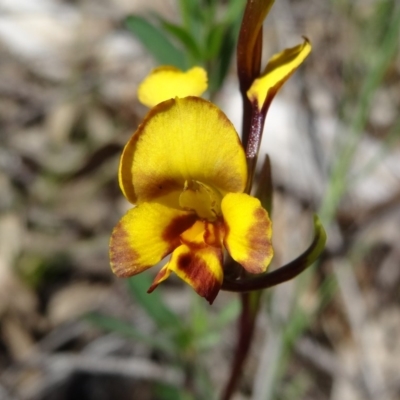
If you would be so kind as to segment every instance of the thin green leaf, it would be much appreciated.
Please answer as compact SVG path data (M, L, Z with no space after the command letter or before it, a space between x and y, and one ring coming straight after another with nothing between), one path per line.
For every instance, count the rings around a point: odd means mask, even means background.
M170 23L164 20L161 20L162 26L163 28L179 41L180 41L185 48L195 59L199 63L202 59L201 52L198 44L193 36L187 31L182 27L178 25Z
M241 308L240 304L239 299L235 298L219 312L217 318L213 322L211 326L212 326L212 330L219 330L225 327L226 325L234 320L236 320L239 315L240 310Z
M154 321L160 329L165 329L174 331L182 328L181 320L178 315L173 312L165 303L161 297L160 292L157 290L150 294L145 291L151 286L152 281L148 274L142 273L127 280L129 289L132 295L140 305Z
M225 24L230 24L235 23L240 20L241 17L244 9L245 8L246 0L232 0L227 3L227 9L225 13L224 18L223 20Z
M238 317L240 310L240 304L237 298L224 307L212 321L209 321L209 314L203 304L205 302L194 302L194 307L192 311L192 321L191 325L193 333L195 344L197 351L202 351L210 348L218 344L221 339L221 330L229 323Z
M160 64L167 65L173 65L181 69L187 69L187 61L184 52L177 48L166 36L159 28L153 25L143 18L138 16L129 16L125 22L127 27L141 42Z
M240 310L240 303L238 299L235 299L223 308L211 322L208 321L208 316L209 314L205 308L198 309L204 303L199 303L199 307L193 311L193 314L197 314L195 320L192 324L192 328L195 334L195 344L198 351L206 350L218 344L221 339L221 331L226 325L234 320L238 317Z
M197 393L196 397L197 399L216 400L217 398L215 391L215 387L210 377L210 372L209 368L205 367L204 363L198 363L194 365L194 369L193 373L195 381L194 385L197 389Z
M174 354L173 344L169 342L164 340L158 339L153 336L146 335L140 332L131 325L114 317L109 316L96 313L90 313L85 316L86 320L96 326L102 329L110 332L114 332L129 338L145 343L153 348L161 350L166 353L172 355Z
M346 143L332 168L331 178L328 185L320 213L323 221L328 221L332 219L340 201L346 191L348 183L347 179L349 167L353 161L354 155L367 122L374 94L381 84L390 65L393 61L398 51L398 39L400 31L400 6L393 10L391 21L385 25L385 34L375 52L369 52L373 57L373 63L363 83L357 103L357 108L352 119L351 128L352 135L349 136Z
M209 316L209 310L206 309L205 303L201 297L197 296L192 299L191 316L191 320L190 325L192 333L195 338L201 337L205 333L209 331L209 325L210 321Z
M160 383L156 383L154 390L156 398L162 400L194 400L193 396L189 393L185 391L183 390L185 389L179 389L176 387Z
M215 25L215 20L217 12L217 1L213 0L206 0L205 2L204 0L200 7L201 13L200 17L204 27L208 28Z
M207 36L205 46L204 53L205 59L209 60L217 56L221 49L222 44L224 36L226 33L227 27L223 24L219 24L212 26Z
M200 2L197 0L180 0L179 3L180 8L182 17L186 30L191 32L194 37L199 37L202 27Z
M206 332L196 340L196 349L199 351L203 351L215 347L221 340L221 333L217 332Z
M239 23L237 26L233 25L225 32L219 54L219 58L220 60L217 71L216 87L218 88L221 87L229 70L235 49L238 34L237 32L239 28Z

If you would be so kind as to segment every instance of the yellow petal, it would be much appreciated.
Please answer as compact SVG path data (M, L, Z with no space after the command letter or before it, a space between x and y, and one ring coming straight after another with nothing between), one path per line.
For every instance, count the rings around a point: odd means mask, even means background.
M177 207L179 196L183 189L186 181L198 181L223 194L230 192L240 192L244 190L247 177L247 169L245 155L238 136L232 124L221 110L210 102L197 97L188 97L181 99L172 99L159 104L151 110L125 147L120 163L119 176L120 186L127 199L133 203L158 200L167 196L176 197Z
M151 293L157 288L159 284L163 282L171 275L172 271L169 269L168 268L168 264L166 264L158 273L154 279L150 287L147 291L147 293Z
M195 67L185 72L171 66L163 66L155 69L150 73L140 85L138 89L138 97L140 102L148 107L152 107L166 100L177 97L200 96L207 90L207 73L203 68Z
M175 272L179 277L187 283L201 296L205 298L212 304L220 289L223 279L223 274L222 261L223 257L222 248L216 248L211 246L207 246L203 248L192 247L185 245L180 245L172 254L171 259L167 266L168 269Z
M206 298L211 304L219 292L223 279L223 266L222 268L223 254L222 247L210 246L206 243L204 237L211 225L217 231L218 227L209 222L197 220L194 225L181 234L181 239L182 245L175 249L168 264L163 267L157 275L148 291L151 292L162 282L168 278L172 271L173 271L183 280L187 283L201 296Z
M170 208L160 204L143 203L127 212L114 229L110 241L110 253L111 267L114 273L120 277L125 277L137 274L145 270L154 265L180 245L180 234L194 224L197 217L192 213Z
M263 74L257 80L256 78L247 93L247 96L252 103L256 103L260 111L264 106L268 107L273 98L284 83L295 71L302 63L311 51L311 45L306 37L304 43L295 47L287 49L274 55L269 61Z
M193 247L205 247L204 238L205 232L206 222L201 220L197 220L192 226L180 235L180 239L182 244L186 244Z
M224 244L233 259L242 265L249 273L260 273L265 272L273 256L273 250L271 242L272 226L267 212L261 205L259 200L246 194L240 193L226 195L222 201L221 207L226 229Z

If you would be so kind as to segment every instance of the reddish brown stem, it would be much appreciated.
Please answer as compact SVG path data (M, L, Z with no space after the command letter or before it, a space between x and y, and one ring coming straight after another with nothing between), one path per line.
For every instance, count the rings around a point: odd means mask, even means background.
M253 104L253 107L250 118L249 132L246 149L246 156L248 172L248 178L246 187L245 192L250 193L251 191L258 155L261 143L262 134L264 126L265 118L265 114L258 110L257 104Z
M248 167L248 179L245 192L250 193L253 179L265 116L259 113L257 108L250 101L247 96L247 91L260 73L262 49L262 24L274 1L263 0L247 0L240 31L237 48L237 68L241 94L243 102L242 144L246 151L246 156ZM221 397L222 400L230 400L238 385L244 363L247 357L253 337L257 315L260 303L261 291L241 294L242 310L239 320L239 336L230 377Z
M242 308L239 323L239 336L230 376L227 384L221 396L221 400L230 400L237 388L242 372L243 366L248 354L252 341L255 329L256 320L260 303L261 292L254 292L250 293L245 293L241 294Z
M265 3L265 0L248 0L246 6L239 35L237 49L237 67L240 90L243 102L242 139L242 145L246 148L249 137L251 121L252 107L250 101L247 97L247 92L254 80L258 77L260 73L262 50L262 23L271 5Z

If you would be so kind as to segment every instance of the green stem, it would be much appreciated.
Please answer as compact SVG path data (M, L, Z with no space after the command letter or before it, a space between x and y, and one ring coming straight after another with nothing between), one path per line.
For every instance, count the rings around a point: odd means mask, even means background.
M244 363L247 357L252 341L255 329L256 321L259 309L262 291L258 291L254 292L241 294L242 308L241 314L239 320L239 336L231 372L229 379L220 399L222 400L230 400L237 388L242 371Z

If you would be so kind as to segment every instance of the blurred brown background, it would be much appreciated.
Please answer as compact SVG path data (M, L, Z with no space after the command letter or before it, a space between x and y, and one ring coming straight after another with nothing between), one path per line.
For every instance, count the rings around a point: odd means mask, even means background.
M81 317L92 311L100 311L127 321L150 337L158 329L128 294L125 283L114 278L108 265L108 242L111 230L129 206L118 189L117 174L119 153L147 110L136 99L137 85L156 63L122 22L130 14L148 15L155 11L172 21L179 22L178 2L157 0L0 0L0 399L162 399L151 391L153 381L182 385L182 372L155 356L152 347L100 329ZM392 27L399 9L397 2L365 0L352 1L278 0L264 27L264 61L275 51L298 43L304 33L313 43L313 53L275 101L268 116L262 150L271 154L276 191L273 217L276 254L273 268L289 261L308 246L312 212L319 212L328 230L328 248L313 274L269 291L243 384L235 399L330 399L335 400L400 399L400 143L399 139L400 79L399 33ZM235 338L235 323L232 319L207 358L215 394L219 391L227 375ZM240 105L234 64L216 101L239 128ZM174 279L159 288L168 304L185 319L193 298L190 290ZM234 294L221 293L213 308L203 307L218 318L219 309L237 300Z

